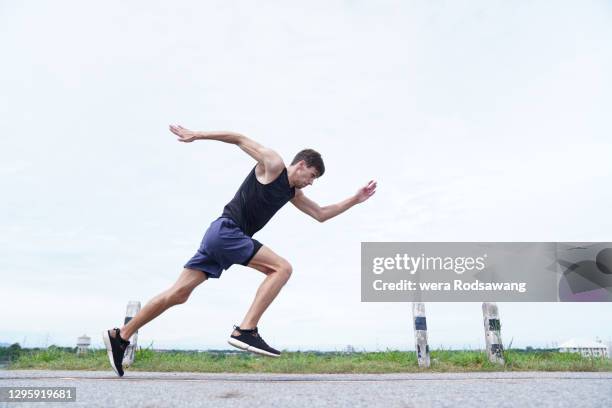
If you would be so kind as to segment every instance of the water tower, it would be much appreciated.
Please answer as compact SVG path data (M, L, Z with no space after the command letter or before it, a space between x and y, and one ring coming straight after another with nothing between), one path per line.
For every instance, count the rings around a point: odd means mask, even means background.
M83 335L77 339L77 355L79 355L83 354L87 352L91 343L91 338L86 335Z

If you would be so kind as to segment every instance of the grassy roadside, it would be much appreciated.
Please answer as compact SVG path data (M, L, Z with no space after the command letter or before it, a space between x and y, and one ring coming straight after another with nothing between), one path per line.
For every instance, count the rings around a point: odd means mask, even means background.
M507 366L501 367L490 364L484 352L476 351L431 351L431 368L426 370L420 369L417 364L415 353L399 351L345 353L284 352L280 358L270 358L253 355L249 353L225 354L206 352L156 352L150 349L142 349L137 352L134 365L129 369L135 371L233 373L389 373L412 372L455 372L478 371L612 371L612 359L584 358L574 353L505 351ZM24 350L9 364L8 369L85 370L110 370L105 350L94 350L83 356L52 346L43 350Z

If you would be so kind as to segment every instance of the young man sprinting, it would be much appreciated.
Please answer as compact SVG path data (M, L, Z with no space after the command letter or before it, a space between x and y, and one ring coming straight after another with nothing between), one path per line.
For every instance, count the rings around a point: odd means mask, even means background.
M238 133L220 131L206 132L189 130L180 126L170 126L170 131L177 136L179 142L189 143L195 140L216 140L236 145L257 161L231 201L225 206L222 215L210 224L195 255L186 264L177 281L169 288L152 299L123 327L105 331L103 336L112 368L119 376L123 376L122 361L131 336L141 327L174 305L185 303L194 289L208 278L219 278L222 272L234 264L240 264L262 271L266 276L257 291L253 303L239 326L235 326L228 341L231 345L241 349L271 357L278 357L280 352L266 344L258 331L257 325L262 315L288 280L293 269L289 262L251 237L264 226L283 205L290 201L299 209L320 222L327 220L366 200L376 192L376 182L372 180L350 197L336 204L322 207L305 196L302 190L324 174L325 168L320 154L310 148L299 152L288 167L276 152Z

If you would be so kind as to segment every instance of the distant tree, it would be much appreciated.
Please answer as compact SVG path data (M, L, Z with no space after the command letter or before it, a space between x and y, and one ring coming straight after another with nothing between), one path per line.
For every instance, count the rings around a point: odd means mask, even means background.
M23 351L19 343L15 343L6 348L0 348L0 360L12 360L18 357L22 352Z

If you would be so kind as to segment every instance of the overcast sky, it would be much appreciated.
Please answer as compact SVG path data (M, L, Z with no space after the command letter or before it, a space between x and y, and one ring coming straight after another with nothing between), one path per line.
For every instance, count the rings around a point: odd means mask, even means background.
M608 1L446 1L236 2L169 1L161 2L0 1L0 191L0 341L28 346L74 345L78 336L88 334L94 347L102 347L101 331L121 324L128 300L146 301L172 284L195 251L207 226L219 215L255 162L235 146L211 141L180 145L167 129L170 122L200 130L234 130L278 151L288 163L299 149L312 146L323 154L327 173L303 192L324 206L346 198L371 179L378 180L378 191L372 199L321 225L289 204L255 237L292 262L295 273L258 324L265 341L279 349L340 349L350 344L359 349L414 349L410 303L361 303L360 298L360 241L611 241L612 79L612 7ZM139 344L163 348L224 348L233 324L240 323L264 274L236 265L216 280L209 280L196 289L188 303L173 308L140 330ZM502 338L516 346L547 346L573 337L612 338L612 304L501 303ZM427 303L429 334L431 346L482 348L484 341L480 303Z

